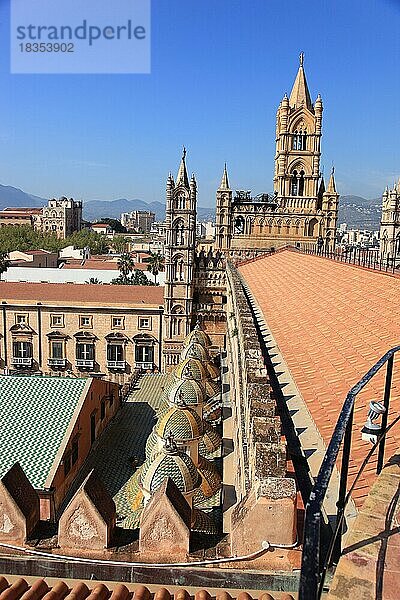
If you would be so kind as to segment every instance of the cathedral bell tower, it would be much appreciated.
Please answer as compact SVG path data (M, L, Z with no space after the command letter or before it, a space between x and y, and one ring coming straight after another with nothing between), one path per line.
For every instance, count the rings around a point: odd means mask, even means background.
M382 211L380 229L380 259L388 264L400 265L400 179L391 190L387 186L383 194L382 203Z
M295 199L295 204L301 207L304 203L303 198L317 199L319 186L323 104L319 94L314 104L312 104L304 69L304 56L301 52L299 68L289 99L285 93L277 111L276 134L276 145L274 189L278 199L285 199L289 197Z
M221 182L216 194L216 218L215 245L216 249L224 252L229 251L232 234L232 190L230 189L226 164L225 164Z
M196 217L197 185L194 175L188 180L186 164L186 149L184 149L176 180L170 173L167 179L166 196L166 225L165 270L166 274L164 298L164 367L167 372L178 363L183 341L190 331L193 309L193 277L196 237Z

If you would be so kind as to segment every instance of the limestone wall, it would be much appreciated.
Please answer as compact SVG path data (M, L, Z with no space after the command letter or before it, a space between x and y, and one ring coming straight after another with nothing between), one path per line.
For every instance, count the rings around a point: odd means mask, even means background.
M241 550L240 539L246 526L245 521L249 519L249 528L254 520L254 514L265 520L264 514L269 489L274 489L274 503L278 499L285 514L285 521L289 530L285 530L285 523L280 523L278 527L282 527L281 536L286 542L295 537L296 521L296 489L294 480L286 478L287 461L285 440L282 436L280 418L276 412L276 406L264 361L256 327L251 309L243 288L241 277L235 268L228 262L227 269L227 335L230 381L230 395L234 424L233 428L236 471L235 478L235 486L238 503L232 514L232 544L237 552ZM246 546L246 552L250 549Z

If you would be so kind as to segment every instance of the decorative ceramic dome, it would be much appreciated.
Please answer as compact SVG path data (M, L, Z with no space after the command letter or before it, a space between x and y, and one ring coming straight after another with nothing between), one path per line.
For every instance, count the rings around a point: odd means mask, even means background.
M220 395L221 391L221 385L219 381L215 380L209 380L211 379L204 381L204 386L206 393L207 398L210 399L217 395Z
M201 454L211 454L215 452L221 448L222 441L221 437L217 431L213 426L206 422L203 426L203 436L199 446L199 450Z
M178 378L183 379L191 379L197 381L205 381L208 376L205 368L201 361L197 359L193 358L186 358L177 366L175 370L175 374Z
M159 438L165 438L171 434L177 442L186 442L200 437L203 432L203 424L201 419L194 409L189 408L171 407L162 414L159 419L155 428L155 431Z
M201 383L190 379L175 379L175 381L168 391L167 400L171 403L179 406L183 402L187 405L198 405L203 403L206 398L206 393Z
M221 489L222 485L222 480L221 476L216 467L214 463L209 461L203 457L199 455L199 459L198 472L200 473L202 480L201 485L201 489L207 498L212 497L215 493Z
M184 347L182 351L180 357L182 361L186 358L195 358L204 362L209 362L210 358L206 347L201 344L197 342L193 341L189 346Z
M191 458L185 452L179 452L175 445L171 448L164 448L153 460L149 465L145 463L146 467L142 469L141 486L145 492L152 494L158 489L167 477L171 478L183 494L189 494L198 488L201 483L201 478Z
M206 364L206 369L208 376L212 379L218 379L220 376L220 372L218 368L211 362L210 362Z
M201 329L199 324L196 324L193 330L189 333L184 342L184 347L188 347L191 343L195 342L207 348L211 345L211 341L208 335Z
M159 439L155 431L155 426L147 439L145 451L147 459L148 458L153 459L155 456L159 451L158 445Z

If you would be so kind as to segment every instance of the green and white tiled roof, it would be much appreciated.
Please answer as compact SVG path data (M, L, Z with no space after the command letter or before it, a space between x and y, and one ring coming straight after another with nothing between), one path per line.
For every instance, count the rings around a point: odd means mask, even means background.
M88 378L78 378L31 376L0 376L0 477L18 460L30 481L35 488L43 488L80 398Z

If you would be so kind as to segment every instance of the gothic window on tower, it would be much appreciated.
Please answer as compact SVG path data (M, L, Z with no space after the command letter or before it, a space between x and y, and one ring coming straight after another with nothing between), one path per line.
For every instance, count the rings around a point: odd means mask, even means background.
M299 196L303 196L304 194L304 176L305 174L303 170L301 172L300 170L300 175L298 183L298 194Z
M182 194L178 196L177 201L177 208L180 210L184 210L186 207L186 198L184 194Z
M306 141L307 135L306 130L295 130L292 137L292 149L295 150L306 150Z
M244 232L245 223L243 217L240 216L235 219L235 233L239 234L243 234Z
M297 196L298 194L298 174L296 170L294 170L292 174L291 187L291 195L293 196Z
M175 235L174 243L177 247L178 246L184 245L184 225L182 220L180 220L176 222L175 227Z
M176 258L174 262L174 280L177 281L184 281L184 265L183 258Z

